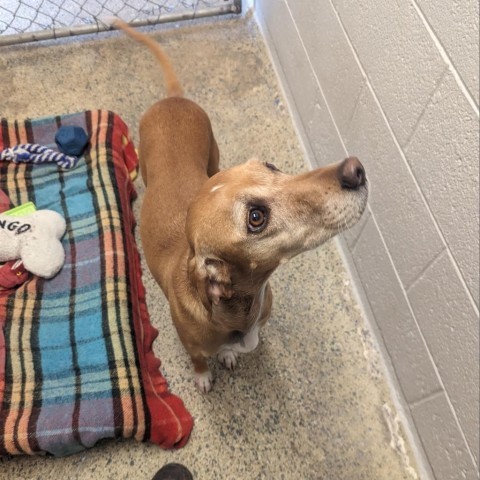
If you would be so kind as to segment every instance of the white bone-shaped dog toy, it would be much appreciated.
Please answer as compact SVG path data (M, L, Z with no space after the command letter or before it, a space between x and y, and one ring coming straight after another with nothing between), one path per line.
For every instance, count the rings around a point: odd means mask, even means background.
M0 214L0 262L21 259L26 270L38 276L45 278L53 278L63 266L65 259L65 253L60 240L66 231L66 224L64 218L55 211L47 210L40 210L28 215L20 216L12 216Z

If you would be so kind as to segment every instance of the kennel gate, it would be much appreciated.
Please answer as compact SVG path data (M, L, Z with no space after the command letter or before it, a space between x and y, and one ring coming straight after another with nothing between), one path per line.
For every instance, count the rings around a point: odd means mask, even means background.
M0 46L52 39L76 35L96 33L110 29L109 25L105 22L107 18L118 17L134 26L140 26L212 16L237 13L241 13L241 0L55 0L0 0Z

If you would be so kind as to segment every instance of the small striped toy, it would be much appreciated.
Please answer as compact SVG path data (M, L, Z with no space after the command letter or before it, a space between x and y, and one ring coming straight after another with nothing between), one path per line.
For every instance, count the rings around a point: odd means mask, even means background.
M36 144L20 144L13 147L5 149L0 152L0 161L11 161L14 163L30 163L39 164L49 162L56 162L62 169L69 169L76 166L78 161L78 157L61 153L42 145Z

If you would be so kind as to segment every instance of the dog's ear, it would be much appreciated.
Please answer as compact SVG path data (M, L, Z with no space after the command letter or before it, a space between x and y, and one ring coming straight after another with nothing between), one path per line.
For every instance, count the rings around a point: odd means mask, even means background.
M231 283L231 273L229 264L219 259L207 257L207 258L196 255L190 258L189 265L189 270L194 273L195 281L202 302L207 310L211 309L212 304L219 305L221 298L231 298L233 291Z
M221 260L209 258L204 261L207 276L206 289L207 296L213 304L218 305L223 297L224 298L228 299L232 297L233 293L231 281L231 273L229 264Z

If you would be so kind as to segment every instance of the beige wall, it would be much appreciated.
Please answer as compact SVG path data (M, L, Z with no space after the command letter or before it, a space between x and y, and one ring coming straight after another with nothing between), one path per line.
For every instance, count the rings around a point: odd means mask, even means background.
M419 446L435 479L478 479L479 451L479 214L478 210L479 86L478 0L445 1L423 0L256 0L255 8L311 164L322 165L354 153L364 162L372 189L369 210L362 221L340 241L370 319L377 332Z

